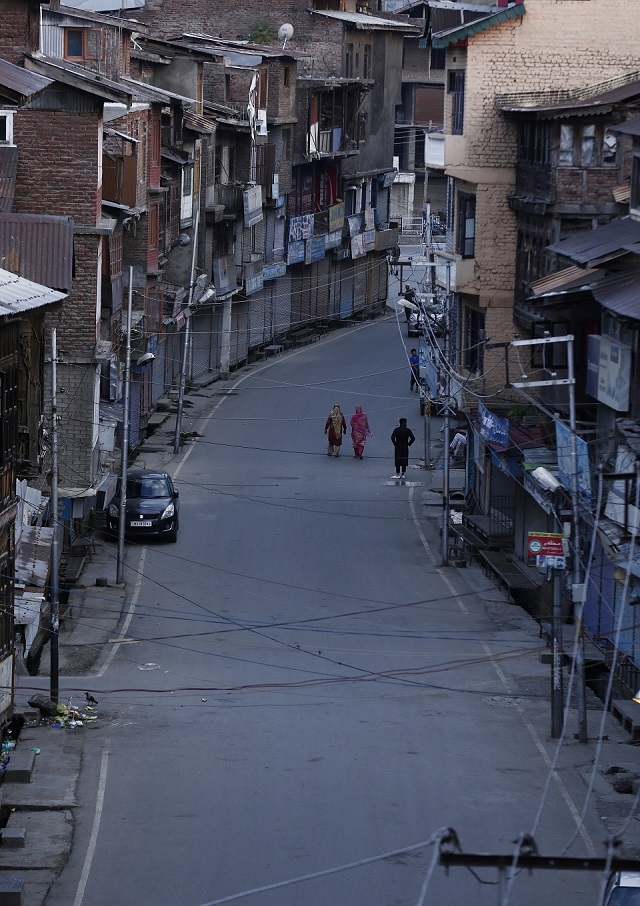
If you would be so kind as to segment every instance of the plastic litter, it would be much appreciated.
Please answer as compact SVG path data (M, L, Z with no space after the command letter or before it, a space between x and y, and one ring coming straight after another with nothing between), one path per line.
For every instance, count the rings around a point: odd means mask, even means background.
M32 747L31 751L32 751L37 755L41 754L41 749L38 747Z
M148 663L138 666L138 669L142 671L160 669L160 665L152 662L148 662Z

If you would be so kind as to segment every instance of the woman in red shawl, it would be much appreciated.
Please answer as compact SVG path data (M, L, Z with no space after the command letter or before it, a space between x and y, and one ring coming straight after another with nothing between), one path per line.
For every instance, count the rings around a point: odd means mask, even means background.
M354 458L363 459L363 452L367 437L372 435L368 422L367 416L363 411L361 406L357 405L355 409L355 413L350 419L352 443L354 451Z
M342 439L342 435L346 434L347 428L346 422L338 404L335 404L328 417L325 426L325 435L328 431L328 455L332 455L339 456Z

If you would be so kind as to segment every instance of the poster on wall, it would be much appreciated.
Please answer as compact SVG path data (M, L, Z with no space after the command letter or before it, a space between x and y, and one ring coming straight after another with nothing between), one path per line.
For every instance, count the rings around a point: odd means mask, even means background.
M365 243L364 234L358 234L360 235L353 236L351 240L351 257L355 259L366 255L367 251Z
M314 214L306 214L290 218L289 225L289 241L290 243L308 239L314 235Z

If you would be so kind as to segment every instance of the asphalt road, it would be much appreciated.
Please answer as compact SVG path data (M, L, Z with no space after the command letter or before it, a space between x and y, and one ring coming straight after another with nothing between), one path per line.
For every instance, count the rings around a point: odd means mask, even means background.
M441 827L455 827L465 850L511 852L516 834L532 827L545 789L551 752L544 674L534 653L540 644L534 623L502 598L480 571L441 568L426 471L410 467L411 486L388 482L394 470L390 434L402 415L418 435L413 466L421 453L417 395L410 395L404 322L389 318L339 331L316 344L253 367L210 389L211 407L198 439L173 469L182 496L179 542L128 548L128 642L117 647L90 684L101 696L101 725L87 734L74 848L67 867L47 899L48 906L195 906L231 902L269 906L375 906L499 904L495 871L446 873L434 863L433 837ZM544 853L558 853L572 836L585 791L575 761L586 756L570 747L549 787L535 839ZM596 903L597 881L587 875L518 874L509 901L514 906ZM323 425L335 401L349 417L359 402L368 414L372 430L363 461L354 459L348 444L339 459L327 456ZM591 811L571 854L591 854L604 833Z

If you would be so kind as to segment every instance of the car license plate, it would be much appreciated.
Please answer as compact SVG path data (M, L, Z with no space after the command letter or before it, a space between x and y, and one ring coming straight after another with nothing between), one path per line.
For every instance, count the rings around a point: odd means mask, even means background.
M133 528L146 528L152 526L152 520L138 520L136 521L131 521L130 525Z

